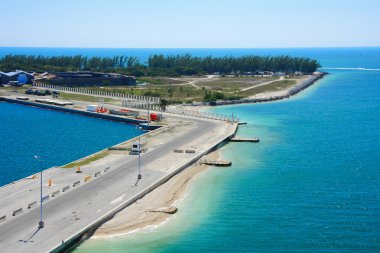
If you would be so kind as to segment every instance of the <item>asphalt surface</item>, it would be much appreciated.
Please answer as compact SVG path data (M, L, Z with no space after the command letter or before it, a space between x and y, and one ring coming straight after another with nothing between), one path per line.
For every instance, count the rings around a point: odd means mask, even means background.
M49 252L89 225L93 223L113 210L119 205L155 183L168 174L159 171L151 170L142 171L143 178L135 185L137 178L137 172L138 160L136 155L136 159L119 164L107 174L103 175L92 182L86 184L76 189L72 189L63 195L44 203L43 210L45 227L38 230L39 214L39 208L35 208L29 212L21 215L8 221L0 223L0 252ZM142 157L143 163L151 163L163 156L173 152L172 150L180 147L204 134L211 133L217 124L222 124L219 122L192 119L197 123L197 127L179 138L169 142L162 146L146 153Z

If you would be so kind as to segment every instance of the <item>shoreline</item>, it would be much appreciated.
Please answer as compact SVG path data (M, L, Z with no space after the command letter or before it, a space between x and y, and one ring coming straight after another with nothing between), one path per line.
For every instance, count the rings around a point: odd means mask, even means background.
M293 86L287 89L279 91L272 92L268 92L260 93L256 95L250 97L237 100L232 100L216 101L214 106L232 105L237 104L252 104L257 103L272 102L289 98L308 88L309 87L329 73L325 72L318 72L318 74L313 75L307 79L303 80L302 79ZM200 106L191 106L195 108ZM199 107L204 107L203 105Z
M119 210L106 222L96 229L93 235L88 234L86 235L95 239L102 239L120 236L132 233L154 226L155 229L166 223L171 218L171 214L156 210L173 207L178 200L183 198L186 192L188 186L192 183L191 179L199 173L203 172L208 166L196 164L198 165L193 165L186 169L181 169L180 173L175 173L176 175L170 177L156 188L149 191L134 200L125 207L118 208ZM313 84L317 80L324 76L317 75L302 81L290 88L295 94ZM208 154L208 156L215 155L215 152ZM84 236L82 239L86 239Z
M105 223L96 230L90 239L99 240L104 240L117 237L121 237L143 231L152 227L154 231L170 221L176 214L168 214L161 212L149 212L155 210L171 207L176 207L175 204L179 201L185 200L188 187L193 183L193 178L206 170L211 166L197 164L178 174L167 182L131 205L118 213L110 220ZM244 99L230 103L217 104L217 106L248 103L272 102L293 96L312 85L327 74L326 72L321 72L317 75L314 75L305 80L301 80L288 89L277 92L272 92L262 93L260 98L254 98ZM209 154L208 157L215 160L220 157L220 151L216 150ZM282 95L272 95L281 91ZM194 106L196 108L201 108Z
M106 222L96 230L90 239L99 240L108 239L116 237L120 237L147 229L153 226L156 229L167 223L173 218L174 218L177 212L181 212L181 204L177 205L177 203L181 203L185 199L188 188L193 182L194 177L208 169L211 166L199 164L195 164L173 177L171 179L131 205L119 212L110 220ZM220 151L216 150L206 156L210 159L218 159L220 155ZM170 208L176 208L175 212L171 214L161 211Z
M75 202L81 204L75 209L76 213L86 214L90 205L96 212L88 213L88 219L77 219L69 232L67 228L61 233L56 234L54 238L49 237L51 233L44 233L45 238L41 241L41 245L47 250L59 251L73 249L86 239L90 238L95 230L105 222L111 220L121 211L135 202L139 202L152 191L161 196L168 196L172 190L171 199L165 199L163 205L161 197L156 199L161 199L156 206L152 207L150 203L139 223L134 220L128 231L135 230L153 224L160 224L165 222L167 214L163 214L161 209L173 204L184 195L186 187L192 177L205 168L202 164L199 168L199 159L217 149L221 144L228 140L235 134L237 125L227 122L204 119L193 119L182 116L168 116L164 122L164 127L145 134L150 144L143 140L143 144L147 145L147 151L142 155L147 157L144 164L145 177L137 186L134 176L135 172L132 168L124 171L123 167L131 168L137 165L136 158L128 155L126 160L124 155L129 153L123 142L120 149L111 149L111 154L81 166L81 174L73 173L76 168L61 168L63 175L46 175L55 183L53 187L44 192L50 201L45 204L45 213L56 207L55 202L62 206L62 210L68 207L64 202ZM33 192L40 186L36 184L28 185L22 180L17 184L13 184L8 187L2 188L3 192L10 190L19 189L30 189L27 194L14 195L20 200L11 205L2 205L1 213L6 214L0 217L4 222L1 227L7 231L2 238L13 235L10 231L15 227L8 228L11 223L20 223L25 227L34 226L27 217L36 212L36 208L26 208L35 203ZM107 199L102 193L100 201L96 189L88 192L88 188L105 190L103 186L110 188ZM173 184L179 186L174 190L167 189L173 187L167 182L177 175L181 179ZM60 220L47 228L50 230L62 226L66 221ZM22 214L15 219L12 215L12 210L23 210ZM154 190L163 184L165 188L161 194ZM81 195L86 195L91 201L82 202ZM74 109L82 108L86 103L80 102ZM125 234L124 228L119 229L117 234ZM52 202L58 194L61 201ZM56 221L59 215L53 212L53 217ZM127 180L114 179L124 176ZM182 152L170 152L179 148ZM149 222L145 222L147 214L150 218ZM125 191L126 184L132 187ZM101 182L97 184L89 183L93 181ZM73 195L74 187L77 194ZM114 176L103 176L103 174L112 175ZM58 236L63 239L55 240ZM187 179L182 175L188 175ZM13 245L11 240L9 245Z

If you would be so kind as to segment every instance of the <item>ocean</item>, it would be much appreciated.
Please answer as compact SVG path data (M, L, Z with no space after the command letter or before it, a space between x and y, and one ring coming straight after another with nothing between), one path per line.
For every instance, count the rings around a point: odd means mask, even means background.
M0 186L28 176L53 166L61 166L70 162L91 154L139 135L141 131L132 125L55 111L15 104L0 102L0 138L1 142L0 149ZM36 155L41 157L37 160L33 157Z
M211 55L217 56L250 54L271 55L289 54L295 56L305 56L318 59L325 70L330 74L303 92L289 99L270 103L218 107L210 109L223 113L233 113L249 124L239 129L238 136L260 138L260 143L230 143L221 149L222 158L233 162L231 168L212 168L196 176L184 199L178 203L179 211L174 217L161 226L148 228L125 236L103 240L91 239L79 246L74 252L163 252L167 253L176 252L380 252L380 151L379 147L380 109L380 48L304 48L300 49L91 49L80 51L89 55L96 54L112 55L123 51L127 55L134 53L143 60L153 53L162 52L166 54L189 53L200 56ZM76 53L70 49L50 49L49 55ZM42 54L49 50L33 49ZM4 53L5 48L0 48L0 55ZM22 49L27 52L32 49Z

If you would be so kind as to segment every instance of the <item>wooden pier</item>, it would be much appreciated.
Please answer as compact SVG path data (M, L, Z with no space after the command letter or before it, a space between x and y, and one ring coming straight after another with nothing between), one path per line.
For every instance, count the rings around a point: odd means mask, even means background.
M259 138L244 138L234 137L229 141L234 142L258 142L260 141Z

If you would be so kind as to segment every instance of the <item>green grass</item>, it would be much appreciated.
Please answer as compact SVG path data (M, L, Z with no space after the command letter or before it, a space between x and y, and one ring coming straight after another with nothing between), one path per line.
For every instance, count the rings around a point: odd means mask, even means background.
M105 151L103 151L95 155L91 156L86 159L82 160L78 162L74 162L66 165L62 168L70 168L83 166L100 159L105 157L109 155L109 151L107 150Z
M0 87L0 90L7 91L7 92L14 91L21 94L26 93L24 92L32 86L30 85L24 85L21 87L15 87L11 86L5 87Z
M179 103L195 101L203 101L203 98L206 92L210 90L214 92L218 92L223 93L226 99L235 99L242 98L265 92L269 92L282 90L288 88L296 83L296 81L291 79L293 78L276 81L267 85L261 86L245 91L240 91L243 89L264 83L269 81L278 80L278 77L256 77L248 76L238 77L226 76L228 77L209 78L211 79L200 78L178 77L180 83L188 82L192 80L196 80L195 85L201 88L198 89L190 84L174 85L166 85L172 78L160 77L146 77L139 79L144 81L155 80L155 81L159 80L159 84L152 84L152 83L142 86L121 86L98 88L94 87L89 89L126 94L145 96L158 96L174 103ZM76 100L91 102L96 102L98 101L96 97L81 94L61 93L60 97L65 99ZM104 102L109 102L113 99L106 98ZM297 77L293 79L305 78L303 77ZM172 96L170 96L170 91L172 91Z
M202 87L229 92L238 91L242 89L246 88L266 82L278 79L277 77L252 77L248 76L250 77L225 77L219 78L205 79L196 83L197 86Z
M185 80L181 80L181 78L177 78L161 77L140 77L139 76L138 81L143 82L145 82L156 85L164 85L181 84L186 83L186 81Z
M272 83L254 88L251 89L240 93L244 97L246 97L261 93L278 91L286 89L296 84L296 81L292 80L280 80L282 81L277 81Z
M67 93L61 92L58 97L64 99L70 100L74 100L90 102L98 102L98 98L94 96L86 95L71 93ZM104 101L107 102L109 102L113 100L109 98L105 98Z

